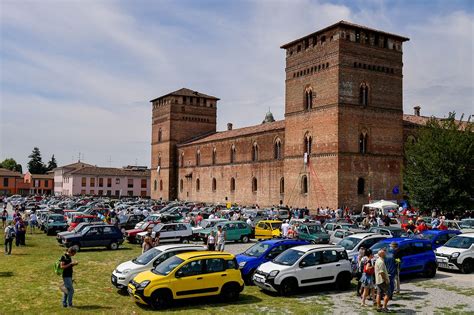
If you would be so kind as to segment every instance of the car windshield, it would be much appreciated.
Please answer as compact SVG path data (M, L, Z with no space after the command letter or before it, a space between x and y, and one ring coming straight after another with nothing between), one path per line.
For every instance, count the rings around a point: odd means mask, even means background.
M384 242L381 242L377 243L370 248L375 255L380 249L384 249L387 250L389 246L389 243Z
M288 249L282 253L273 260L274 263L282 265L286 265L288 266L292 265L297 261L304 255L304 252L293 249Z
M258 243L254 245L246 250L243 254L243 255L253 257L259 257L267 251L270 246L269 244L262 243Z
M418 237L422 239L430 240L434 239L436 235L435 234L431 234L425 233L424 234L420 234Z
M343 239L337 244L343 247L347 250L351 250L355 248L355 247L360 241L360 239L358 238L351 237L347 237Z
M307 226L310 233L310 234L314 234L324 232L321 226L319 225L309 225Z
M62 222L64 221L64 217L62 216L53 216L49 218L56 222Z
M398 230L391 230L391 232L393 236L393 237L397 238L404 237L408 235L405 231L401 229L400 230L396 229Z
M161 231L162 227L163 229L164 224L160 223L161 224L156 224L158 225L154 226L153 230L156 232Z
M145 265L147 264L153 259L162 253L163 252L157 249L152 249L147 251L138 257L132 260L135 264Z
M474 220L468 219L463 219L462 221L461 219L460 226L462 228L473 228L474 226Z
M203 220L199 222L199 226L203 228L203 229L211 226L211 222L207 220Z
M465 249L469 248L473 243L474 245L474 239L473 237L469 237L457 236L452 238L447 242L445 244L446 247L459 248Z
M176 256L173 256L162 263L156 266L152 271L153 272L160 275L167 275L183 262L184 260Z
M282 223L271 223L272 230L273 229L281 229L281 227Z

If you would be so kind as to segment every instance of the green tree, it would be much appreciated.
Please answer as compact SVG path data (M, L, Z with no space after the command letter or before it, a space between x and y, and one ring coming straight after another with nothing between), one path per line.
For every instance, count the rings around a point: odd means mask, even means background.
M406 165L404 171L404 184L408 191L410 201L422 210L439 209L443 211L465 210L474 208L474 135L473 124L469 119L463 122L461 117L460 121L455 121L455 113L450 113L447 119L430 119L425 126L419 130L415 141L409 141L405 146Z
M28 163L28 169L30 173L35 174L45 174L47 170L47 168L46 167L42 161L42 159L40 151L38 147L34 147L34 148L32 152L29 156L30 160Z
M19 164L12 158L7 158L2 162L0 163L0 167L3 168L18 172L22 173L22 168L21 164Z
M54 169L55 168L57 168L57 164L54 154L53 154L50 161L48 162L47 171L50 171Z

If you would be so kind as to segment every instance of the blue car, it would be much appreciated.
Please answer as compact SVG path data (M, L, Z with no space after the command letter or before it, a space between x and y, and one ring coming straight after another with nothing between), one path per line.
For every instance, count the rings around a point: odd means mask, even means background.
M252 275L261 264L272 260L281 253L290 248L297 246L310 244L309 241L292 239L272 239L259 242L249 248L244 252L236 256L236 258L244 280L247 284L251 284Z
M435 230L429 230L425 231L415 237L417 237L423 239L425 239L431 241L432 246L433 250L444 245L448 240L457 235L461 234L461 231L457 230L439 230L433 229Z
M375 254L382 248L388 249L393 241L398 244L399 255L401 258L400 275L416 274L420 273L429 278L433 278L436 274L437 267L436 262L436 257L432 247L431 241L423 239L403 238L390 238L381 241L371 247L372 252Z

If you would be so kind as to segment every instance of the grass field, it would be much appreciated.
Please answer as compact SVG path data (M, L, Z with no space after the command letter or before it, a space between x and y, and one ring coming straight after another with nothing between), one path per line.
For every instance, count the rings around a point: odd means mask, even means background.
M117 265L138 255L140 250L139 246L124 244L119 250L113 251L102 249L85 249L78 253L75 257L79 264L74 271L75 284L74 309L63 309L61 302L62 294L59 290L59 285L62 281L61 277L54 274L53 269L54 262L63 254L64 248L60 247L54 236L48 236L39 233L27 236L27 247L14 247L11 256L0 255L0 289L1 295L0 314L26 313L31 314L64 314L73 313L89 314L94 313L117 314L141 314L153 311L149 308L136 305L128 295L120 295L110 282L110 274ZM206 298L202 300L188 300L177 303L171 308L162 312L169 314L197 313L214 314L249 314L266 313L281 314L285 313L310 314L326 313L332 307L332 299L324 293L317 290L311 290L307 294L303 293L290 298L286 298L264 293L254 286L245 287L238 302L229 304L219 302L219 297ZM1 243L3 251L3 237Z

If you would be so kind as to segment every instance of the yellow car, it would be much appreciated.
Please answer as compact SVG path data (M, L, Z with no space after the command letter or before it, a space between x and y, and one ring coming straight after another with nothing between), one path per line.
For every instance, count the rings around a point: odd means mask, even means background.
M263 221L259 221L255 227L255 238L259 240L264 239L266 239L277 238L281 236L281 229L282 221L276 220L261 220Z
M199 251L201 252L189 252L176 255L166 260L150 271L143 272L137 275L128 285L128 292L133 297L136 302L149 305L156 309L160 309L169 306L174 299L181 299L219 295L224 299L230 301L237 300L244 287L244 283L235 256L229 253L223 252Z

